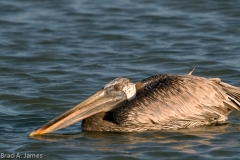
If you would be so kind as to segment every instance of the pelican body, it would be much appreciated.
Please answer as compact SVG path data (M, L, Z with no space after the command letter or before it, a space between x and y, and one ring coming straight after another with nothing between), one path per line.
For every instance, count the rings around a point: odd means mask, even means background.
M205 125L213 125L226 123L228 116L231 111L240 110L240 88L228 84L223 82L218 78L213 78L209 79L191 75L191 71L188 75L171 75L165 74L153 76L136 83L132 83L128 78L119 78L115 79L106 85L87 99L77 105L73 108L47 123L35 131L31 132L30 136L38 135L52 132L68 126L81 120L82 120L82 129L86 131L104 131L127 132L135 132L153 130L163 130L189 128Z

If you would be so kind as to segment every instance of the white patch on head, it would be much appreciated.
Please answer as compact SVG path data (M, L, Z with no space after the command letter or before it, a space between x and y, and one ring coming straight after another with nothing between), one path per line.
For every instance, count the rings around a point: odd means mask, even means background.
M128 84L123 87L123 91L126 93L128 101L129 100L131 100L135 98L136 96L136 89L135 84L129 81L130 82L126 83Z
M115 85L119 83L123 83L123 82L125 78L119 77L121 78L117 78L113 80L104 86L104 89L111 86Z
M134 99L136 96L136 89L135 84L130 81L130 80L126 78L120 77L121 78L117 78L113 80L109 83L104 86L104 88L105 88L118 84L118 83L122 83L123 85L122 91L124 91L126 95L128 100Z

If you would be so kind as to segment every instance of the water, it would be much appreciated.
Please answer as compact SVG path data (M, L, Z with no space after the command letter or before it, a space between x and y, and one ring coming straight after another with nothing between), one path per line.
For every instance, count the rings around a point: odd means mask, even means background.
M240 86L240 56L239 52L240 36L240 2L236 0L230 1L219 0L201 1L196 0L192 1L135 1L131 0L115 1L82 1L75 0L69 1L31 0L0 0L0 125L0 152L6 154L31 154L37 158L37 154L44 159L112 159L116 160L127 159L238 159L240 155L240 112L231 113L228 125L204 127L194 129L163 132L128 133L109 133L81 132L79 123L61 131L57 134L32 139L28 137L29 132L35 129L73 106L78 102L84 99L115 77L123 76L129 78L133 81L137 81L152 75L164 73L179 74L185 74L195 67L194 75L209 77L219 77L224 81L231 84Z

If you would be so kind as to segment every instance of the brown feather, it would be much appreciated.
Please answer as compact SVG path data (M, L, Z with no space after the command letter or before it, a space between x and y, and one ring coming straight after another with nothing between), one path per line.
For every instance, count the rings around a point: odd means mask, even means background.
M145 126L142 130L170 129L188 128L203 125L217 124L225 122L230 111L235 110L239 110L239 105L240 88L233 88L229 85L227 86L223 83L214 79L207 79L199 77L187 75L182 76L168 75L158 75L146 79L141 82L141 94L125 105L115 110L114 115L116 123L122 126ZM232 103L236 101L236 104ZM225 102L229 104L227 106Z
M129 132L134 131L157 130L188 128L204 125L212 125L225 123L228 115L231 111L240 109L240 88L224 83L218 78L208 79L191 75L192 71L189 74L180 76L174 75L159 75L150 77L140 82L136 83L137 94L136 98L128 102L124 105L110 112L104 113L99 113L83 120L83 129L93 131L112 131Z

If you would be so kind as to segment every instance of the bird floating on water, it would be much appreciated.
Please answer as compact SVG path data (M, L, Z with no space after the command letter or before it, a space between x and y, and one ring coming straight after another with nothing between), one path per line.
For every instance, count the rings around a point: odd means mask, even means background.
M240 110L240 87L236 87L223 82L218 78L212 78L208 79L203 77L193 76L192 71L185 75L171 75L165 74L152 76L139 82L134 83L126 78L117 78L113 80L84 101L78 104L73 108L47 123L35 131L31 132L29 136L40 135L52 132L68 126L82 120L82 129L88 131L102 131L125 132L138 132L152 130L164 130L190 128L205 125L213 125L226 123L228 115L231 111Z

